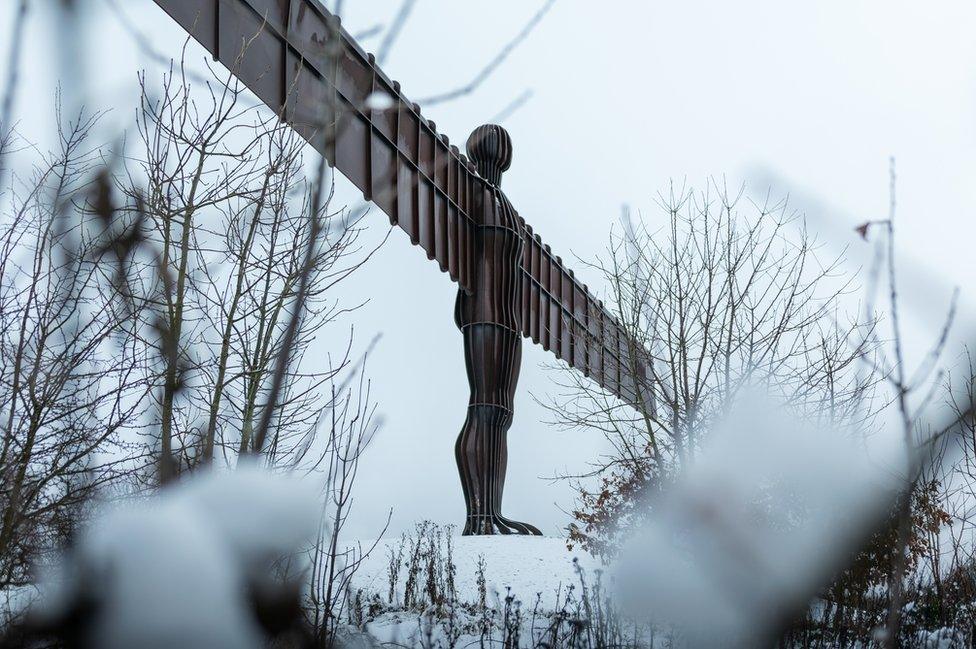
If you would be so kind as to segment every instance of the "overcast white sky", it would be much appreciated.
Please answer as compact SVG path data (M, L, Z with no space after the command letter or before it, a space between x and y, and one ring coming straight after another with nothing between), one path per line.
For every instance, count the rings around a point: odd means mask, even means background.
M731 186L747 181L753 194L791 195L815 232L834 245L852 244L852 268L863 262L863 248L850 231L858 223L887 216L888 156L897 157L899 244L907 300L916 306L909 337L915 357L924 352L954 285L962 287L961 323L976 322L976 259L976 3L965 0L822 0L805 3L760 0L604 1L559 0L537 30L475 94L424 111L456 144L529 88L534 97L504 123L515 143L514 163L503 179L505 191L520 212L564 258L599 254L624 202L654 222L654 197L673 179L701 187L709 176L725 176ZM462 522L463 507L452 447L464 416L467 395L460 336L452 321L455 286L397 230L380 254L342 289L348 300L371 300L353 319L361 345L379 331L385 336L369 363L374 393L387 422L363 466L353 533L371 537L386 508L394 507L394 533L425 516L441 522ZM542 4L542 0L420 0L385 68L412 99L464 85ZM529 393L543 394L553 385L540 366L549 355L527 343L511 440L505 513L558 535L573 497L566 485L542 479L556 472L581 470L602 447L595 434L557 432L540 422L544 415ZM92 32L85 72L96 108L112 108L115 125L131 121L139 69L158 79L159 65L142 52L101 0L89 0ZM22 71L24 82L16 107L23 132L43 142L58 65L48 52L52 34L37 17L48 0L35 0ZM150 0L114 0L157 51L176 56L185 36ZM391 19L399 0L346 1L345 25L352 33ZM15 2L6 0L0 10L0 40L5 51ZM368 218L375 237L383 235L389 221L377 211ZM317 342L322 354L339 347L341 330ZM341 195L351 203L357 198L347 186Z

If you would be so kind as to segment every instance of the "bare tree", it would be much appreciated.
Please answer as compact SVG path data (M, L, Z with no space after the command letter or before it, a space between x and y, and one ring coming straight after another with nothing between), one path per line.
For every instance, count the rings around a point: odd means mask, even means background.
M331 209L329 187L320 188L304 180L301 140L274 116L240 104L240 90L232 78L215 78L202 98L195 95L182 71L170 71L157 98L144 85L138 120L139 145L130 156L129 174L118 177L118 188L127 201L124 210L141 215L148 261L134 270L151 289L145 297L151 306L136 337L148 344L158 361L154 374L157 385L159 456L178 472L215 461L235 463L247 453L262 452L271 466L298 466L313 446L317 421L333 404L320 390L347 367L351 336L346 340L341 362L330 368L305 369L304 355L315 335L348 310L336 303L331 290L369 257L357 245L359 213ZM297 323L289 345L290 360L275 399L270 399L270 388L291 322ZM270 421L266 442L259 445L254 431L263 415ZM164 335L148 335L154 327ZM296 299L304 281L302 300Z
M960 428L960 434L956 437L958 448L946 448L946 454L956 453L959 460L947 463L943 474L937 476L943 488L941 495L952 518L951 525L941 528L940 533L949 536L949 542L938 547L932 559L930 573L935 579L936 595L948 604L942 609L947 614L939 621L947 626L963 626L965 617L970 611L971 603L976 601L976 549L972 544L973 533L976 528L976 437L976 417L972 408L976 401L976 360L968 347L964 353L960 380L950 372L946 376L947 400L951 411ZM947 556L940 551L947 545L949 549ZM976 636L976 628L970 631Z
M902 329L895 241L896 227L896 181L895 162L893 158L889 161L889 211L887 219L866 222L856 229L865 239L873 226L883 226L884 257L875 272L884 273L886 281L887 314L891 329L889 343L883 347L874 365L875 372L886 379L893 395L893 403L907 459L906 466L896 468L904 485L896 507L896 539L887 548L890 559L890 569L887 576L888 597L884 626L884 647L898 647L902 641L903 606L905 602L906 580L912 577L914 558L920 553L917 541L919 526L915 514L919 493L924 499L922 504L940 510L944 496L937 473L942 467L942 460L919 462L918 456L938 454L943 431L933 431L925 429L923 416L940 387L943 374L938 365L954 320L958 289L954 291L945 321L933 347L913 371L908 367L905 357ZM937 537L942 524L951 520L947 514L925 531ZM940 552L935 542L929 555ZM873 304L874 296L869 295L869 304Z
M375 406L370 400L370 387L364 372L360 371L358 385L343 388L333 383L331 387L332 400L336 407L331 408L324 426L327 430L327 447L322 464L325 471L325 500L318 538L311 551L311 564L309 572L307 618L317 642L322 646L330 646L346 619L355 620L359 608L354 593L353 579L361 563L375 548L389 524L389 516L376 540L368 548L357 542L353 547L346 544L343 533L353 504L353 492L362 455L371 441L380 423L375 417Z
M822 261L814 243L785 203L750 204L751 216L740 215L741 191L736 195L715 184L704 193L673 189L658 202L667 216L659 232L646 223L635 225L626 218L622 234L612 235L608 257L591 265L609 285L611 308L635 344L624 362L636 368L642 346L652 357L649 380L642 385L642 407L635 409L592 386L586 379L561 367L556 369L562 393L545 401L554 423L565 428L597 429L610 441L611 451L582 475L564 476L576 480L580 503L569 538L599 552L611 552L619 533L631 524L641 492L656 485L693 458L711 425L725 414L738 395L751 388L761 388L819 424L865 426L874 414L872 388L877 380L857 362L872 351L871 321L844 320L839 299L852 287L852 278L839 272L840 257ZM583 480L597 479L595 491Z
M129 441L147 392L144 356L138 345L120 333L130 314L104 290L101 239L106 223L83 207L94 167L101 161L89 137L100 115L81 113L66 120L59 112L59 148L44 157L28 178L10 177L9 200L0 237L0 407L3 438L0 463L0 586L29 582L28 566L44 552L52 550L69 535L81 507L99 486L116 481L139 464L140 453Z

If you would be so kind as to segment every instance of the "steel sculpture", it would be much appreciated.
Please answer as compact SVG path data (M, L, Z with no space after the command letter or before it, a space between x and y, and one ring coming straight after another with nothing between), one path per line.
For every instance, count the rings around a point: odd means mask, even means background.
M648 355L518 214L500 188L501 176L512 162L512 144L507 132L496 124L476 128L467 142L468 159L404 96L398 83L389 79L318 0L155 0L165 11L356 186L459 285L454 319L462 333L470 393L468 411L455 450L467 511L464 534L541 534L537 528L502 517L501 508L507 460L507 433L513 418L513 399L520 369L522 337L529 338L621 399L646 412Z

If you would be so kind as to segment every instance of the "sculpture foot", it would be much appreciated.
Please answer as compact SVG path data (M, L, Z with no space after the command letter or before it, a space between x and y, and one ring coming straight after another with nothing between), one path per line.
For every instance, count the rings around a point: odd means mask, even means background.
M468 518L462 535L494 535L498 534L507 535L531 535L542 536L541 530L530 524L512 520L496 514L475 515Z

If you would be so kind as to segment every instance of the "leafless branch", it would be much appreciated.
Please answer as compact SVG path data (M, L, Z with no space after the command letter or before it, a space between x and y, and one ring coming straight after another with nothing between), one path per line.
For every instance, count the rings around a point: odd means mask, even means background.
M473 92L500 67L512 52L525 40L542 20L552 7L556 0L547 0L544 4L523 27L521 31L499 51L491 61L483 68L466 84L453 90L418 100L421 105L429 106L457 99Z

